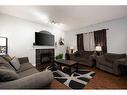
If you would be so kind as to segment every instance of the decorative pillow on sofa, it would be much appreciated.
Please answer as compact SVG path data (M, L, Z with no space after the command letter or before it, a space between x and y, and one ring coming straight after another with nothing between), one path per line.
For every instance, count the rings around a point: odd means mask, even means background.
M0 58L0 67L3 66L8 67L10 69L15 70L7 60L5 60L1 55Z
M77 50L74 54L75 57L80 57L81 56L79 52Z
M81 55L83 57L87 59L93 54L95 53L92 51L83 51Z
M2 57L9 62L13 59L14 58L12 58L7 54L5 55L2 56Z
M13 70L3 66L1 66L0 69L0 82L10 81L13 80L18 79L18 74Z
M117 59L123 58L126 57L126 54L116 54L112 53L108 53L104 55L107 61L112 62L112 63Z
M16 70L19 70L20 68L20 63L18 59L18 58L15 57L10 61L13 66Z

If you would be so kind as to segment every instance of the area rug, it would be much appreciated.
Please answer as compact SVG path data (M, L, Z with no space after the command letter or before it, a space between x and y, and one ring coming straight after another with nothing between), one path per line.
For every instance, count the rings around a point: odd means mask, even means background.
M88 70L84 69L79 69L78 72L76 72L72 73L69 77L69 74L65 73L60 70L57 69L53 70L49 68L48 69L52 70L53 74L55 79L61 83L72 89L83 89L87 84L90 80L91 79L92 79L95 74L95 72L93 71Z

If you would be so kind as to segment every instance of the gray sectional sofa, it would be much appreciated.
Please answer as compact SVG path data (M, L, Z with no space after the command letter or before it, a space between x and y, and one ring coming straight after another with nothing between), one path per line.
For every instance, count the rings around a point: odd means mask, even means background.
M121 64L125 64L126 61L124 60L127 60L127 55L125 53L123 54L107 53L99 56L95 55L93 51L76 51L75 53L71 54L69 54L70 58L70 60L73 60L78 62L80 64L78 65L92 66L96 65L96 67L107 72L117 75L120 75L121 74L120 67ZM95 59L95 63L94 61Z
M51 71L50 70L46 70L42 72L39 72L31 63L30 64L28 59L27 57L19 58L20 66L19 70L16 71L8 62L5 62L5 59L4 61L0 55L0 67L4 65L6 67L12 70L11 71L16 74L16 79L12 79L9 81L0 81L0 89L36 89L41 88L39 89L44 88L49 88L49 86L53 79L53 75ZM0 79L2 79L1 77Z

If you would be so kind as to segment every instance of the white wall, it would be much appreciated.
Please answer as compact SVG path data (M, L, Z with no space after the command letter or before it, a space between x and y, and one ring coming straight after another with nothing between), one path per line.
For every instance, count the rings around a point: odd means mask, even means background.
M67 35L66 36L66 45L69 46L75 46L76 49L76 42L77 44L76 40L77 42L76 38L76 34L81 33L91 32L94 31L102 29L107 29L107 28L110 30L107 30L107 48L108 52L115 53L127 53L127 41L126 43L127 39L127 17L122 18L118 19L117 19L105 22L100 23L93 25L89 25L91 26L84 27L80 29L69 31ZM71 41L70 42L68 41L71 37Z
M43 24L39 24L25 20L21 19L11 16L3 14L0 14L0 36L3 36L8 37L8 53L12 56L22 57L23 56L28 56L30 61L30 62L34 64L35 62L35 57L34 59L35 55L35 49L33 49L33 43L35 40L35 32L41 31L42 30L46 30L50 32L55 35L55 41L57 41L58 43L58 41L61 36L64 37L64 31L61 30L54 27L48 26L47 24L47 26ZM55 53L56 55L60 53L65 53L65 49L64 47L66 46L60 46L58 45L56 49L55 47Z

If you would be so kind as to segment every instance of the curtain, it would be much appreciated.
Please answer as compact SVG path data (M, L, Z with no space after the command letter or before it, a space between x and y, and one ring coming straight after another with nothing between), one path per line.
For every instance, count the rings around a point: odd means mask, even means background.
M94 36L94 32L91 32L89 33L90 37L89 35L90 43L90 51L94 51L95 49L95 45Z
M94 35L94 32L88 32L90 33L85 33L83 34L84 48L85 51L94 51L95 49Z
M100 45L102 48L103 53L107 53L107 44L106 33L106 29L101 29L103 30L94 31L94 32L95 46L96 46Z
M78 51L84 51L84 49L83 38L83 34L77 34L77 47Z
M84 45L84 49L85 51L89 51L89 33L84 33L83 36Z

